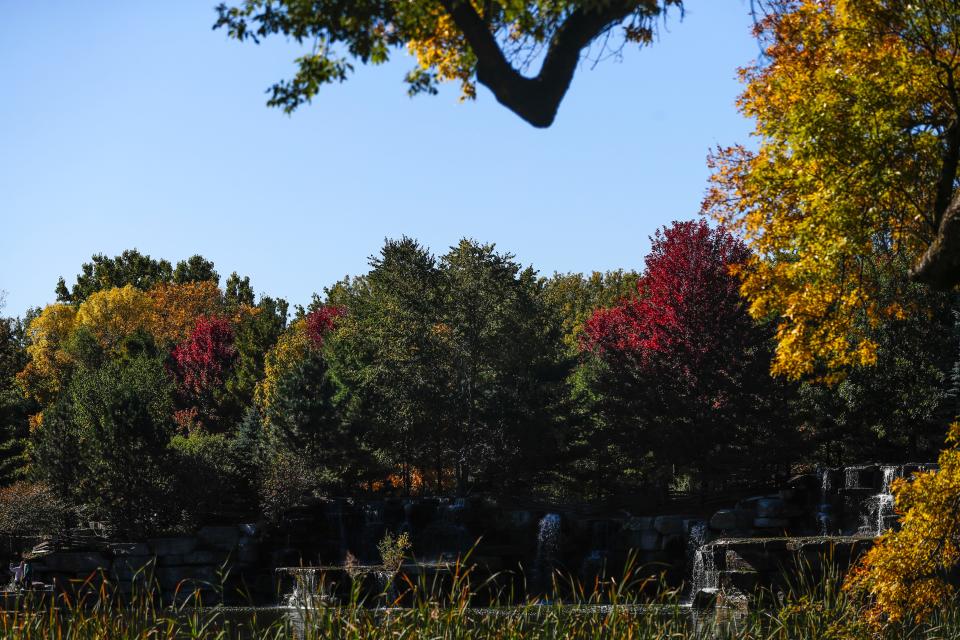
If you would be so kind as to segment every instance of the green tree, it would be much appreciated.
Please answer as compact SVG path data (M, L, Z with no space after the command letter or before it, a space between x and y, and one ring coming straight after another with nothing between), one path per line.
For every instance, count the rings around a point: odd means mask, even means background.
M555 411L564 394L565 362L559 319L542 296L543 286L532 268L523 269L510 254L496 253L494 245L462 240L440 259L443 293L441 305L442 369L446 383L445 446L449 448L455 468L459 492L463 493L473 484L505 488L530 482L556 452Z
M242 305L253 306L255 302L255 295L248 275L241 279L235 270L227 279L225 285L225 298L228 304L234 306L240 306Z
M956 381L951 377L958 362L958 343L959 337L955 294L929 291L925 286L904 284L921 303L924 310L879 323L865 329L877 345L876 365L852 367L841 382L832 386L808 381L801 386L801 401L797 407L804 417L818 461L835 466L871 459L892 462L933 460L942 447L948 424L958 415Z
M34 403L27 399L16 381L16 374L24 368L28 360L26 349L25 324L17 318L0 317L0 485L5 485L23 476L27 460L24 446L29 430L29 416L37 410ZM0 309L3 308L2 292L0 292Z
M265 376L264 366L266 353L273 347L287 326L288 304L285 300L263 296L257 305L254 313L244 315L236 329L235 345L237 356L232 372L226 383L226 388L232 397L232 401L238 410L243 411L250 406L256 386ZM230 279L228 279L227 299L244 305L253 298L253 290L249 289L249 296L245 293L231 297ZM249 287L249 280L245 278L246 286Z
M371 425L372 444L389 467L398 468L409 486L415 469L439 492L446 490L444 479L452 473L460 493L479 486L497 486L502 490L522 486L527 490L555 448L553 427L558 403L563 399L566 368L559 318L543 296L543 285L532 269L522 269L509 254L496 253L494 246L463 240L438 261L413 239L388 240L366 277L340 284L329 292L330 300L347 306L333 338L331 370L344 391L352 422Z
M33 434L33 456L37 475L77 505L93 520L105 521L119 532L131 535L144 535L157 532L178 522L179 509L173 502L176 464L167 446L173 433L172 412L172 387L161 360L141 355L125 361L110 361L97 369L80 368L73 376L68 389L44 415L44 422Z
M110 258L103 254L97 254L92 257L91 261L83 264L74 284L68 289L65 281L61 276L56 287L57 301L78 304L95 292L117 287L122 287L129 284L138 289L145 291L157 284L172 282L173 270L171 264L165 260L155 260L148 255L141 254L137 249L124 250L121 255Z
M445 390L439 367L442 342L438 316L440 305L440 277L434 256L413 239L387 240L379 255L370 259L371 270L366 276L338 284L330 294L330 301L346 306L347 314L339 321L330 356L335 378L345 392L344 407L352 424L368 426L370 444L385 467L399 471L407 490L411 489L415 470L438 469L437 465L449 465L437 433L437 425L443 422L442 408Z
M278 455L302 459L313 470L320 489L345 491L354 488L359 468L363 466L364 457L359 448L359 441L344 418L337 401L338 387L329 374L327 365L321 349L311 348L303 359L283 374L278 382L274 400L269 407L269 443Z
M78 305L95 292L130 285L139 290L146 291L161 283L182 283L208 281L219 282L219 276L214 268L214 264L199 255L195 255L186 260L178 262L174 269L169 261L163 259L155 260L148 255L142 254L136 249L129 249L112 258L102 254L95 254L89 262L83 264L74 284L68 287L64 278L60 278L56 287L57 301Z
M630 437L634 432L626 426L635 420L629 409L634 398L623 398L615 403L601 391L601 382L606 374L604 363L592 353L582 351L584 325L597 309L612 307L623 301L637 297L640 274L633 270L617 270L604 273L595 271L588 275L576 273L556 274L544 280L543 298L560 318L564 344L576 363L566 382L570 392L562 417L560 452L553 466L557 489L580 498L599 499L640 485L642 471L635 462L644 456L638 455L636 442Z
M216 284L219 284L219 275L214 267L214 263L206 259L199 255L194 255L186 260L178 262L173 272L172 277L173 282L179 284L191 282L197 282L210 281Z
M563 330L563 340L572 353L578 353L584 325L596 309L614 306L622 300L636 296L640 274L632 270L621 270L602 272L594 271L588 276L578 273L554 274L544 282L544 296L547 303L553 306L561 318Z
M374 64L385 63L394 49L406 48L417 57L418 64L406 77L410 93L435 93L439 81L459 81L465 98L474 98L476 82L488 87L502 104L534 126L547 128L553 121L585 49L592 46L597 57L630 44L644 45L652 42L657 22L670 5L680 6L680 0L590 0L582 1L530 0L522 2L468 2L464 0L415 1L405 2L324 0L307 4L295 0L243 0L235 6L219 5L215 28L225 27L232 38L257 42L274 33L313 45L310 52L297 59L298 69L293 79L274 84L268 105L282 107L288 112L314 97L322 84L345 81L353 69L352 60ZM542 61L538 74L531 77L524 74L533 59Z

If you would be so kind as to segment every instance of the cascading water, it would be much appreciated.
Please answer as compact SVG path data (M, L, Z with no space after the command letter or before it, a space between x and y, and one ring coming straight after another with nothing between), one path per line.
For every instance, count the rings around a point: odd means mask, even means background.
M821 535L824 536L830 535L833 525L831 498L833 487L832 475L830 469L825 469L821 471L821 487L820 504L818 508L817 517Z
M894 479L900 475L901 468L894 466L884 466L882 469L882 484L881 493L876 496L876 508L875 535L880 535L887 530L890 517L894 515L894 499L892 493L892 484Z
M318 571L310 568L285 568L279 570L293 577L293 591L287 596L286 601L288 607L300 609L311 609L316 607L319 601L323 599L322 589L318 589Z
M533 575L536 586L544 591L549 589L551 576L556 564L556 559L560 548L561 518L559 514L553 513L547 513L538 523L537 544Z
M859 469L854 467L849 467L845 469L845 488L850 489L857 488L859 485Z
M703 548L707 545L709 532L707 522L695 522L690 524L686 549L688 556L688 565L690 573L690 590L688 595L687 602L692 603L697 594L704 589L715 588L716 584L716 573L713 566L713 553L705 553Z
M715 564L713 547L709 544L705 544L696 549L691 577L691 589L688 603L696 606L698 594L705 592L714 594L718 589L718 576Z

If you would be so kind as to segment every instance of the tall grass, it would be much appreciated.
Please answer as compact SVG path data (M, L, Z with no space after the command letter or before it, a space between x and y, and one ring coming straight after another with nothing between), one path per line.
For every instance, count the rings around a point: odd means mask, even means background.
M205 606L201 592L179 593L174 604L162 603L149 579L134 581L134 591L126 596L107 581L92 579L75 591L78 595L40 596L28 593L10 602L0 614L0 635L5 639L119 640L208 639L247 638L251 640L278 640L283 638L355 640L512 640L606 639L611 638L662 640L859 640L865 638L921 640L960 638L960 607L952 607L929 623L877 630L865 626L860 605L841 589L840 575L834 570L815 578L812 571L795 573L782 592L759 594L762 606L743 614L722 609L698 613L680 604L679 591L656 588L660 582L636 570L632 563L619 579L599 579L588 586L556 574L549 595L517 601L511 587L498 588L497 576L482 578L468 562L456 562L446 574L414 579L402 576L378 594L365 595L358 581L340 605L296 608L234 608ZM479 596L491 606L476 606Z

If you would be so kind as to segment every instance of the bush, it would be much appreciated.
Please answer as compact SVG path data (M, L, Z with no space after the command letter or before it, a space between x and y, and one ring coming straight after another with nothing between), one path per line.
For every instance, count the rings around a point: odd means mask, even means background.
M389 571L395 572L399 570L407 553L412 546L408 534L405 532L394 538L391 532L387 531L383 539L378 544L378 550L380 554L383 565Z
M293 506L302 504L304 500L317 494L320 481L315 471L301 457L283 453L272 456L263 473L263 481L260 487L260 502L264 515L270 520L276 520L283 511Z
M237 455L232 438L224 434L212 434L199 428L186 436L178 435L171 439L170 447L175 453L180 471L178 475L178 500L190 522L196 524L214 521L228 521L247 516L255 507L253 488L245 469L250 463Z
M66 527L70 519L70 510L67 504L55 494L49 486L41 482L25 482L21 481L9 486L0 488L0 532L10 535L39 534L54 534L62 532Z

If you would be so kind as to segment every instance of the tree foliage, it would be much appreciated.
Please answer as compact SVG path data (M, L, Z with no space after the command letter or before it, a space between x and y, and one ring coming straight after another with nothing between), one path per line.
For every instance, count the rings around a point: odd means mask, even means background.
M949 0L924 0L914 3L836 0L784 0L771 3L769 14L758 24L758 35L765 46L765 58L741 72L746 88L738 103L742 112L756 121L757 151L739 145L718 150L711 160L714 172L704 209L742 233L754 252L742 275L754 318L777 317L777 350L773 371L792 377L839 374L848 366L873 364L877 357L877 345L868 328L886 319L901 317L911 302L904 290L890 287L891 274L902 272L922 255L939 231L957 182L957 162L960 155L960 98L954 82L960 67L956 44L960 34L960 10Z
M499 102L536 127L550 126L585 49L593 45L599 58L608 49L619 50L625 43L646 44L652 41L657 20L670 5L680 5L680 0L591 0L578 2L551 0L484 2L461 0L435 0L406 2L326 0L310 3L287 0L244 0L233 6L219 5L215 28L225 28L233 39L258 41L275 33L311 45L311 50L296 60L298 68L293 78L273 85L269 105L282 107L288 112L313 99L322 84L345 81L353 70L353 61L382 65L397 48L405 48L417 58L417 66L406 75L410 93L436 93L437 82L458 81L465 99L476 96L476 82L488 87ZM524 75L538 59L542 63L536 76Z
M960 425L954 424L948 436L948 446L939 456L939 470L914 474L913 479L898 479L894 481L895 509L901 516L901 529L888 531L866 555L847 581L847 588L868 597L873 604L871 612L873 622L879 625L912 619L924 619L947 605L956 590L950 578L960 561Z
M28 418L36 409L32 401L24 396L15 376L28 364L24 324L19 319L0 317L0 485L4 485L24 475L24 468L27 461L24 443L28 433Z
M744 449L774 444L773 434L784 435L781 390L769 377L768 333L748 316L746 302L739 296L739 281L732 271L750 257L747 248L737 239L722 229L712 229L704 222L676 222L655 234L639 286L639 295L610 308L597 310L586 324L584 347L594 352L604 364L598 384L602 386L613 421L627 420L643 437L632 439L635 450L652 446L661 462L688 466L704 479L728 475L735 460L745 460ZM778 462L773 448L765 456L769 461Z
M71 379L67 390L45 414L43 423L35 432L33 442L35 460L43 461L33 469L38 479L45 481L61 496L69 496L74 504L85 506L90 520L101 520L123 533L141 535L168 527L177 522L177 507L172 502L174 464L167 447L173 433L172 410L172 388L162 363L154 358L140 356L126 361L111 361L97 369L80 368Z
M236 354L234 346L234 333L229 321L222 317L199 317L188 339L176 346L171 353L178 379L183 388L189 393L195 395L202 395L223 384L228 370Z
M397 469L408 490L415 470L442 492L446 477L453 475L459 491L497 483L502 488L534 477L551 451L553 412L563 389L565 370L559 322L542 297L542 284L532 269L523 269L510 255L496 252L495 247L464 239L438 260L412 239L388 240L378 256L372 259L370 272L356 281L344 283L330 296L348 309L339 323L330 353L337 378L344 387L344 404L354 422L371 425L370 443L387 465Z
M236 344L237 358L231 377L226 381L227 389L240 407L251 407L257 387L265 377L265 360L267 355L277 342L287 326L288 303L284 300L263 296L252 313L242 315L236 327ZM231 295L228 287L227 297L229 305L231 300L245 305L253 299L252 287L248 294L243 292Z
M124 286L101 290L91 294L77 307L76 322L77 326L87 329L103 349L109 352L116 352L125 338L138 331L146 330L150 325L154 309L150 296L129 284Z
M900 318L887 320L868 327L865 332L877 345L876 365L851 367L840 382L832 385L809 380L802 384L796 410L805 424L806 435L812 448L812 461L832 467L854 464L874 458L890 463L934 459L942 446L946 427L957 414L957 379L953 378L957 361L959 333L955 294L931 291L923 285L907 285L917 303L917 309ZM854 322L867 322L862 316Z
M149 326L149 330L159 344L179 343L188 337L200 317L221 315L226 312L224 295L213 280L201 280L178 283L162 283L153 287L147 291L153 306Z
M81 271L76 277L74 284L68 288L65 280L61 276L56 287L57 301L64 303L80 304L95 292L113 288L120 288L129 285L143 292L159 284L168 283L184 284L191 282L211 281L216 285L219 279L213 263L198 255L193 256L177 263L175 269L168 260L156 260L134 249L124 251L118 256L111 258L103 254L95 254L90 262L82 264Z
M564 342L573 354L579 351L585 324L597 309L612 307L625 300L636 296L640 274L634 271L615 270L604 273L594 271L588 276L579 273L555 274L544 282L544 297L547 303L554 307L561 318Z

